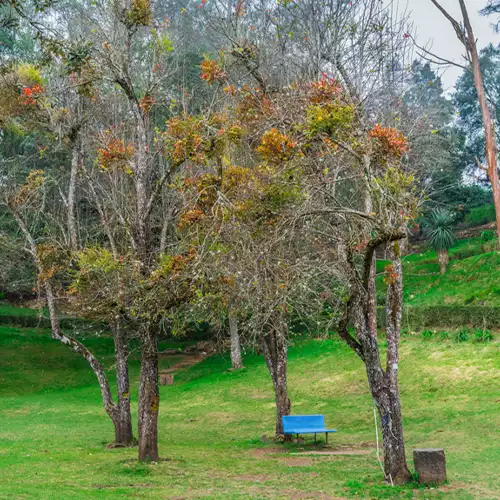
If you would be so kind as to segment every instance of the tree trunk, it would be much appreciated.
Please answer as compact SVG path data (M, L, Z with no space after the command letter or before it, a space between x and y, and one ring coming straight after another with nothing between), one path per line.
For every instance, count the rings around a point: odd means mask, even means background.
M276 403L276 436L283 435L283 428L282 417L287 416L291 414L291 402L288 395L286 376L286 360L280 362L282 369L278 369L278 373L276 381L274 385L275 389ZM285 440L287 441L291 440L291 436L285 436Z
M387 318L387 366L385 372L382 367L378 342L376 338L371 334L369 320L369 293L367 289L372 255L368 252L365 258L365 283L361 286L358 280L353 280L348 308L348 317L352 320L356 333L356 338L352 337L347 331L341 332L341 336L360 357L365 364L370 390L380 416L383 437L384 465L385 479L395 484L404 484L412 479L406 463L400 397L398 386L398 371L400 330L402 310L402 267L398 242L392 246L393 257L392 268L388 277L387 304L386 308Z
M483 79L477 47L477 40L474 33L467 8L464 0L459 0L460 7L463 19L463 25L454 19L440 4L437 0L431 0L452 25L460 42L465 46L470 61L479 105L481 112L485 135L485 141L487 169L477 160L479 167L487 172L489 178L492 186L493 196L496 214L497 234L500 246L500 185L498 171L498 147L495 127L488 104Z
M76 132L76 136L72 145L72 153L70 177L67 200L68 206L67 220L70 244L71 248L74 250L78 248L78 239L76 217L75 213L76 205L75 207L76 199L76 188L78 175L78 171L83 160L82 140L80 134L81 134L80 129Z
M476 40L466 5L464 0L459 0L463 21L463 26L450 15L440 4L437 0L431 0L452 25L460 41L465 47L471 63L474 82L482 115L482 119L485 133L485 141L487 169L478 160L478 165L481 169L486 171L491 182L496 215L496 220L498 242L500 246L500 184L498 170L498 147L495 127L488 104L482 74Z
M391 481L395 484L401 484L411 481L411 475L406 464L400 397L397 382L397 350L391 357L392 365L387 373L381 367L379 350L376 341L370 336L366 316L366 307L358 312L355 319L357 335L361 342L367 376L371 393L378 410L382 426L384 459L384 469L386 481ZM388 337L388 350L390 342ZM392 339L395 343L397 339Z
M411 476L406 463L401 404L398 384L399 350L403 295L403 280L400 242L394 242L389 248L389 256L392 260L392 271L388 281L386 300L386 327L387 349L387 363L385 376L386 382L386 388L376 402L382 424L384 455L384 468L386 476L395 483L400 484L409 482Z
M276 402L276 436L283 435L282 417L290 415L291 411L291 402L288 396L287 385L287 347L284 333L273 330L267 336L262 337L262 347L267 366L274 386ZM291 440L291 436L285 436L285 440Z
M400 396L397 384L393 385L389 382L389 378L385 376L381 379L384 382L380 385L374 384L374 380L371 381L372 393L380 418L382 429L384 457L384 471L386 480L394 484L404 484L411 481L411 474L406 463L405 449L402 420L402 413L400 401Z
M371 258L369 275L368 280L368 319L369 331L373 338L377 338L377 315L376 292L376 249L375 249ZM366 185L365 192L365 212L370 214L373 210L373 204L369 187ZM370 169L371 159L370 155L365 155L363 162L365 172L369 172Z
M141 361L138 414L139 461L159 461L158 442L159 386L157 331L155 326L143 320L140 337L141 349ZM128 95L133 110L136 118L136 136L135 175L136 203L137 209L135 225L138 257L141 263L141 272L146 276L152 262L150 221L151 183L150 166L148 151L146 117L142 112L134 96Z
M114 422L115 430L115 445L124 446L130 446L135 444L132 428L132 424L130 406L130 390L128 366L128 359L129 353L126 335L118 319L111 325L114 337L116 364L116 375L118 395L117 416Z
M236 370L243 368L242 361L240 339L238 329L238 319L237 314L233 307L229 304L228 310L229 328L230 332L231 346L231 355L232 369Z
M128 75L126 66L127 62L124 66L124 74L120 71L115 76L115 80L122 88L129 102L135 121L135 154L133 162L134 179L136 199L136 210L133 231L134 237L132 241L137 259L140 263L142 276L147 277L155 257L151 237L151 212L155 195L152 186L151 158L149 152L148 136L149 124L147 114L141 109L136 92ZM154 325L149 324L143 319L140 329L141 365L138 410L138 425L139 461L155 461L159 460L158 445L158 416L159 410L158 359L157 331ZM130 39L132 34L129 30Z
M370 270L368 285L368 314L367 312L368 319L369 331L373 338L377 338L377 314L376 291L376 262L375 251L371 261Z
M156 461L159 459L158 448L158 424L159 402L158 371L158 358L157 333L154 326L146 325L141 333L141 362L138 419L139 461Z
M439 266L440 264L440 274L443 275L446 273L447 268L449 261L449 257L448 250L444 249L441 249L437 251Z

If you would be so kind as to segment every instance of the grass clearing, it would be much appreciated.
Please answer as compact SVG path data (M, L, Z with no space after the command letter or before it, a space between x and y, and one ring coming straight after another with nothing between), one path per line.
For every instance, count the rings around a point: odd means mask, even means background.
M275 415L272 388L263 359L253 354L245 358L246 370L226 373L230 363L226 356L215 356L176 374L176 385L161 388L160 430L161 462L149 465L137 463L135 449L105 449L106 440L112 440L112 426L104 413L93 375L80 358L48 337L45 332L1 327L0 332L0 466L2 481L0 498L260 498L409 498L496 499L500 490L498 428L500 424L500 353L498 339L486 344L445 342L404 336L401 347L401 386L408 459L414 447L444 447L447 453L449 484L438 489L394 488L382 483L382 474L374 452L373 408L361 362L341 342L312 340L298 343L290 349L289 383L294 413L324 413L328 424L340 431L331 437L331 454L296 455L302 452L326 451L320 446L314 446L310 436L303 445L261 444L260 435L273 433ZM90 338L85 341L95 349L107 365L111 364L111 339ZM131 359L133 397L136 402L138 385L138 361ZM175 357L162 358L162 368L175 364Z

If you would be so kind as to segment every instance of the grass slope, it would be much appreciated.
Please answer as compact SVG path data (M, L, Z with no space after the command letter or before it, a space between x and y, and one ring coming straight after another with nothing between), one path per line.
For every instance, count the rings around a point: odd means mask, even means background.
M176 385L161 388L160 435L161 463L146 465L136 462L137 449L105 449L106 441L112 440L112 427L101 406L97 386L90 371L78 357L40 331L0 328L0 498L32 499L137 498L410 498L496 499L500 490L499 404L500 362L498 341L485 344L426 341L413 337L402 338L401 382L408 456L415 447L445 447L447 454L450 485L436 489L392 488L384 483L374 451L373 408L361 362L339 342L312 340L298 344L290 349L289 383L294 413L325 413L327 423L340 431L331 437L332 449L364 449L369 454L297 457L293 453L314 447L310 442L302 446L263 445L258 437L274 430L274 407L271 383L262 359L253 355L245 357L246 370L226 373L230 360L216 355L176 376ZM112 345L108 339L88 338L85 342L94 348L109 365ZM134 402L137 395L137 360L131 362ZM164 367L174 362L169 358L162 360Z
M450 251L450 263L445 275L440 276L436 253L432 251L411 254L405 257L403 262L404 274L404 300L406 305L414 306L457 305L500 306L500 251L491 251L495 242L482 243L480 238L472 238L458 241ZM383 276L379 276L377 286L379 298L384 296L386 287L383 281ZM377 272L382 274L389 261L379 260L377 264Z

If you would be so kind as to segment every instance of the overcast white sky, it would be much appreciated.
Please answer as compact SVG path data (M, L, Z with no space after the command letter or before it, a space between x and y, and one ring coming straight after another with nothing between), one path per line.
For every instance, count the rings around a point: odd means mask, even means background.
M401 8L408 6L417 34L418 45L432 44L431 51L446 58L460 63L463 52L463 47L457 39L450 24L435 7L430 0L398 0ZM474 31L480 48L492 42L497 46L500 42L500 35L495 33L491 25L495 18L482 17L478 12L487 4L487 0L466 0ZM451 67L443 71L442 77L445 89L451 92L458 76L463 72L460 68ZM458 0L441 0L441 4L455 19L462 21Z

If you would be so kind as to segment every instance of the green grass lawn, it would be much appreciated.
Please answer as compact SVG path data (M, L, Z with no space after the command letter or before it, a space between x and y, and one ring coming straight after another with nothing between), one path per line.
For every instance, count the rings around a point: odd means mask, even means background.
M385 486L376 456L373 408L361 362L339 342L312 340L298 343L290 349L289 382L293 413L324 413L328 424L339 430L330 438L331 450L354 454L300 456L295 454L315 448L308 438L306 445L261 444L260 435L273 433L275 412L271 382L262 358L251 354L245 358L246 369L240 372L225 372L230 365L228 358L219 355L176 375L176 385L161 388L160 427L161 463L147 465L136 462L137 449L106 449L105 444L113 438L112 426L103 411L98 390L91 372L81 359L41 331L1 327L0 332L0 498L30 499L129 498L397 498L499 499L500 484L500 451L498 430L500 423L500 356L498 340L487 344L440 342L406 335L402 341L401 380L408 459L414 447L444 447L447 452L449 484L437 489ZM84 342L98 352L108 366L112 361L110 339L88 338ZM135 355L131 362L134 401L137 393L138 362ZM163 368L173 363L173 358L162 359Z
M404 258L404 304L411 306L455 305L500 306L500 251L493 251L495 242L482 243L480 237L457 241L450 251L450 263L445 275L440 276L436 253L430 250L419 253L412 253ZM377 284L378 296L383 298L386 288L383 281L383 276L379 274ZM377 264L377 272L382 274L389 261L379 260Z

